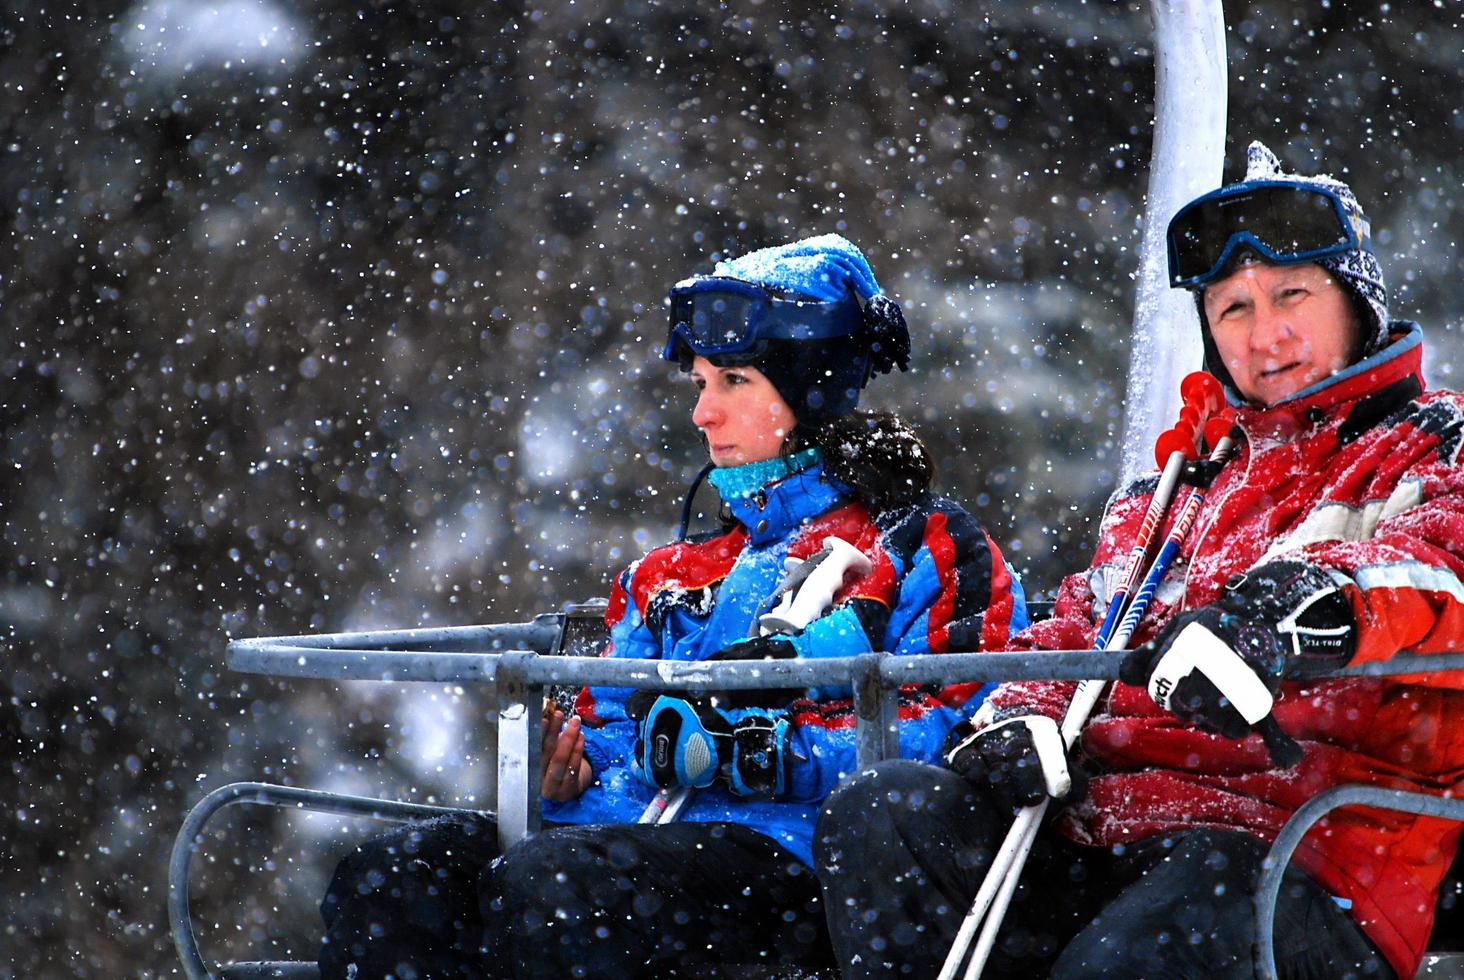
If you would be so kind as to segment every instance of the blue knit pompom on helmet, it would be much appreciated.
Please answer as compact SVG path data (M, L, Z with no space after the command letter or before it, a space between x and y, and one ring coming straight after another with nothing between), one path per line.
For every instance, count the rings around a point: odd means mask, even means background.
M758 251L717 264L712 274L678 282L669 295L670 325L663 356L688 368L693 356L703 356L719 366L752 365L766 375L800 421L815 422L844 415L856 408L860 393L873 374L909 368L910 338L900 306L882 292L866 259L855 245L838 235L828 234Z

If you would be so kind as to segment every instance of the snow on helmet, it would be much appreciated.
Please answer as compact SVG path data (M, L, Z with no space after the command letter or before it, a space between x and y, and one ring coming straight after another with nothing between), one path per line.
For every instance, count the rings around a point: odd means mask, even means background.
M854 244L834 233L752 252L739 258L718 263L712 274L678 282L668 297L670 320L663 356L687 369L693 356L703 356L719 366L752 365L765 374L800 421L815 422L847 414L857 406L859 395L873 374L908 368L910 343L901 308L881 290L865 257Z

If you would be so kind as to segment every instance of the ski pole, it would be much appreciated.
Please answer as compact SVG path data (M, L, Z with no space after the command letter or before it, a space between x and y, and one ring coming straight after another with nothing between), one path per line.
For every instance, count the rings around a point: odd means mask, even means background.
M1010 872L1017 855L1029 840L1046 808L1045 802L1024 809L1016 818L991 865L956 936L938 979L953 980L966 956L975 933L996 897L998 889L1006 880L1014 880L1019 876ZM1186 460L1182 450L1170 454L1131 550L1125 575L1111 600L1093 645L1093 649L1104 649L1121 617L1127 597L1141 574L1143 561L1151 551L1151 545L1173 497ZM1083 686L1081 682L1075 693L1075 701L1086 696Z
M688 787L661 788L647 805L638 819L638 824L668 824L674 822L691 797L692 788Z
M1008 843L1015 837L1017 841L1010 850L1004 845L997 859L1009 853L1003 868L998 872L995 860L978 895L978 906L989 903L990 909L973 907L975 918L984 920L975 951L963 980L975 980L984 967L1035 836L1036 830L1050 800L1044 800L1019 814L1008 834ZM1195 521L1205 497L1206 487L1196 486L1191 491L1166 539L1117 629L1102 647L1106 650L1121 650L1126 647ZM1080 683L1066 713L1060 730L1066 747L1070 748L1106 685L1103 681L1086 680ZM1206 426L1207 435L1213 435L1214 448L1209 457L1210 463L1220 463L1230 454L1233 444L1228 434L1230 423L1227 417L1219 416ZM969 941L969 931L963 923L967 938L954 944L947 965L954 959L957 967ZM1002 876L999 886L987 887L987 883L996 872ZM990 893L983 904L982 893Z
M973 938L1004 883L1010 880L1014 884L1038 824L1048 804L1044 801L1019 813L997 853L959 930L939 976L939 980L953 980L966 956ZM1186 460L1182 450L1170 454L1131 551L1127 571L1108 608L1094 644L1093 649L1105 649L1121 616L1126 599L1142 570L1142 562L1150 552L1152 542L1171 502ZM1097 683L1096 690L1085 690L1084 686L1095 682L1083 681L1075 691L1074 703L1090 698L1089 711L1103 686ZM1070 744L1065 715L1063 730L1065 744ZM985 962L978 944L977 958ZM981 938L984 944L988 937L984 931Z
M1103 649L1115 651L1125 649L1196 519L1205 497L1205 488L1197 486L1192 489L1160 551L1117 629ZM1026 822L1021 845L1016 850L983 924L977 947L963 980L977 980L988 958L1026 858L1030 851L1040 819L1045 813L1049 801L1045 800L1032 809L1039 811ZM1060 731L1066 748L1071 748L1106 685L1104 681L1086 680L1081 683L1064 717ZM1219 438L1208 460L1213 463L1222 462L1232 449L1232 440L1227 435Z
M1223 390L1215 378L1204 372L1193 372L1182 381L1180 387L1183 403L1177 424L1159 436L1155 445L1156 464L1161 468L1161 476L1130 553L1124 577L1114 593L1093 644L1095 651L1104 649L1134 586L1139 582L1143 568L1150 555L1155 537L1170 504L1185 462L1194 457L1197 439L1210 418L1220 411L1224 404Z
M1201 371L1185 377L1180 390L1185 403L1176 426L1161 435L1155 446L1156 460L1162 467L1162 473L1136 537L1124 576L1109 605L1092 649L1120 649L1126 644L1176 553L1178 544L1166 556L1163 549L1146 579L1147 593L1142 589L1115 634L1115 626L1171 503L1187 458L1191 455L1202 432L1217 444L1230 427L1226 420L1223 431L1213 425L1224 401L1218 382ZM988 955L1048 803L1043 801L1019 813L989 869L944 963L939 980L952 980L970 948L973 932L986 920L966 978L978 977ZM1080 683L1064 717L1060 733L1069 748L1106 685L1092 680ZM1192 515L1179 535L1181 542L1193 521ZM1212 458L1223 458L1218 445Z

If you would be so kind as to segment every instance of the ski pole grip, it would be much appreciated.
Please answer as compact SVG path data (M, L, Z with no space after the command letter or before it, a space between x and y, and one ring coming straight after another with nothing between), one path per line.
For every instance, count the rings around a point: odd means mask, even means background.
M1193 459L1196 455L1195 442L1196 428L1186 427L1182 423L1160 434L1154 446L1156 465L1162 470L1174 453L1178 453L1186 459Z
M1181 397L1186 406L1193 405L1198 411L1201 418L1207 417L1221 410L1225 404L1224 391L1215 377L1204 371L1192 372L1183 379L1180 386Z
M1219 440L1209 440L1213 420L1222 414L1225 407L1224 393L1219 383L1213 376L1201 371L1188 374L1180 385L1182 404L1176 424L1158 437L1155 444L1155 463L1161 470L1174 452L1180 452L1189 460L1197 458L1197 445L1202 431L1211 446ZM1229 431L1230 423L1226 420L1223 435Z
M1204 425L1203 436L1205 444L1211 447L1217 446L1223 438L1229 435L1234 425L1233 413L1227 409L1212 416Z

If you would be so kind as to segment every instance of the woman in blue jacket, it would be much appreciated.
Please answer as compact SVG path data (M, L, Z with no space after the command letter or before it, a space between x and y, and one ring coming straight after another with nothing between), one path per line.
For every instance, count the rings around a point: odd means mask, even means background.
M810 869L812 833L820 802L855 765L853 709L848 690L741 692L706 698L587 687L570 718L546 717L542 792L547 829L498 855L492 821L446 820L412 826L366 843L343 862L322 906L328 929L320 963L326 976L596 977L745 975L750 969L832 964L817 882ZM685 661L845 656L876 650L911 655L999 647L1027 621L1021 589L982 527L958 505L932 494L929 454L910 428L894 415L854 410L870 376L908 366L909 338L899 306L882 293L860 250L840 236L828 235L748 254L674 287L665 357L690 374L698 392L692 419L703 434L713 468L709 477L725 504L720 531L656 549L617 577L607 614L611 656ZM905 757L936 760L949 727L973 711L984 689L967 684L900 692L900 744ZM695 789L675 824L636 823L659 789ZM800 579L822 553L846 574ZM806 618L785 613L784 591Z

